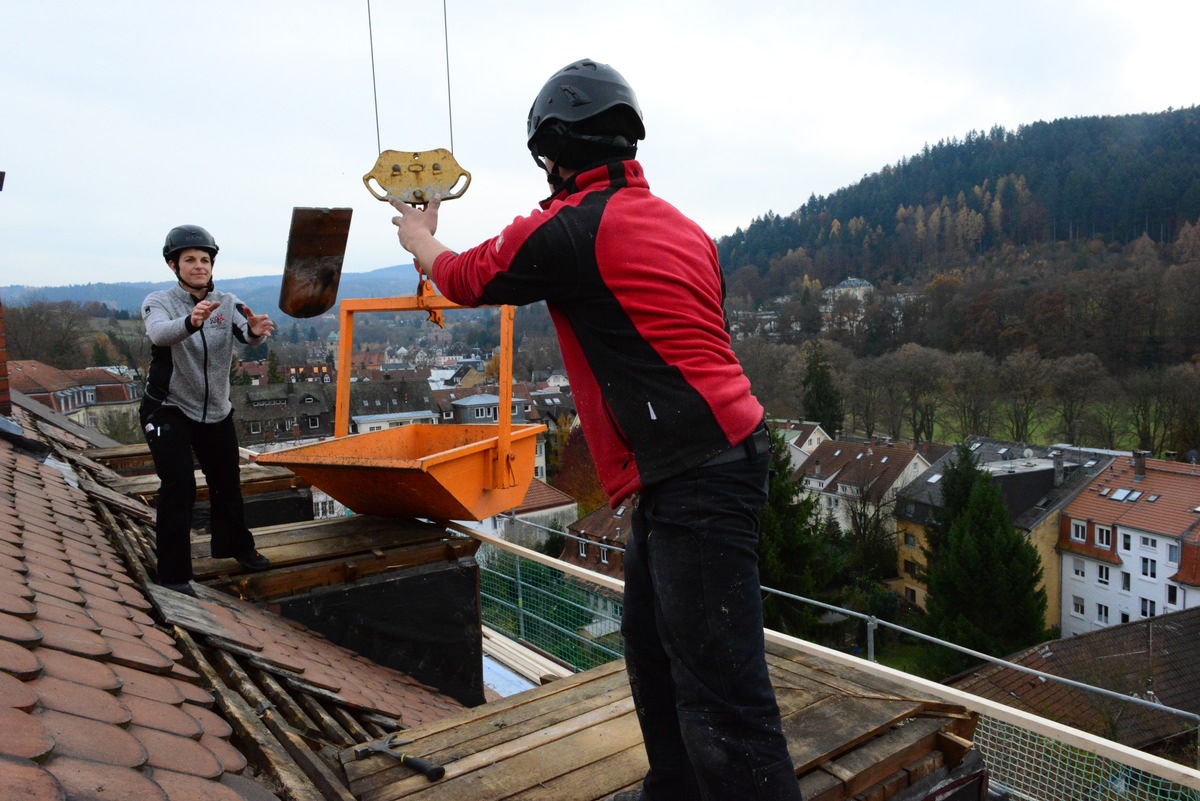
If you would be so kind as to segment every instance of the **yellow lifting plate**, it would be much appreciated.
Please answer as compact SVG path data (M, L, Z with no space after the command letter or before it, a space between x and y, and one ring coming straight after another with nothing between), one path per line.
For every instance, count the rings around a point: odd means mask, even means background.
M471 175L459 165L450 151L443 148L418 152L406 152L387 150L381 153L373 169L363 176L364 183L373 196L382 201L386 201L393 197L412 205L428 203L436 194L444 200L454 199L464 194L470 183Z

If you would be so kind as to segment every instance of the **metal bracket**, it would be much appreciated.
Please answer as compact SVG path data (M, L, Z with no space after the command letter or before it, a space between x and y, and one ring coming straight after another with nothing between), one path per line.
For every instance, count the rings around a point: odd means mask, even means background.
M450 151L442 147L431 151L409 152L386 150L381 153L373 169L363 176L364 184L374 197L383 202L396 197L409 205L427 204L436 194L444 200L454 199L461 196L470 185L471 175L458 164ZM383 192L376 190L377 185Z

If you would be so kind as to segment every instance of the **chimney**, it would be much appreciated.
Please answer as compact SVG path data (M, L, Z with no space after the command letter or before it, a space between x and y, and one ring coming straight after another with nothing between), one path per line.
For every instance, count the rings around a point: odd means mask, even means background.
M1133 452L1134 481L1139 482L1144 479L1145 475L1146 461L1146 451L1138 450Z
M10 386L7 365L7 360L2 301L0 301L0 417L12 418L12 408Z

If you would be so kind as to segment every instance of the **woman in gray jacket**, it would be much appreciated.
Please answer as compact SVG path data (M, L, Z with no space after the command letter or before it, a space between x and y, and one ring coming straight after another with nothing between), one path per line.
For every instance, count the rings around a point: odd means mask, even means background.
M212 279L213 264L219 248L211 234L200 226L186 225L173 228L166 237L162 255L177 278L177 286L147 295L141 310L152 347L148 382L139 415L161 484L157 501L156 542L158 581L163 586L193 595L190 536L196 490L192 454L206 477L211 507L211 555L215 558L235 558L245 569L263 570L271 563L256 551L252 535L245 524L240 482L238 444L232 417L229 379L234 339L250 345L260 344L276 327L266 314L256 315L232 294L215 291Z

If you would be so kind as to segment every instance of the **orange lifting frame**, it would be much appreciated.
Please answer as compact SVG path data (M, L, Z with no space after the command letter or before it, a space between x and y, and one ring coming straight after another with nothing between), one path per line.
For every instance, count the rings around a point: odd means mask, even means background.
M338 385L335 413L335 436L332 440L260 454L258 462L286 466L358 513L394 517L412 517L436 520L480 520L520 504L532 478L538 433L546 430L544 425L528 424L512 426L512 336L514 308L501 305L500 396L497 425L475 424L409 425L350 436L349 431L354 313L369 311L427 311L432 317L445 309L463 308L439 295L422 293L413 297L341 300Z
M353 321L355 312L424 311L432 313L446 310L467 308L453 302L440 295L422 293L421 295L376 299L344 299L339 304L339 351L334 434L336 439L349 435L351 371L353 342ZM512 431L511 413L512 399L512 350L514 307L510 305L499 306L501 323L499 376L500 402L497 413L498 436L492 488L502 489L514 486L512 463L514 456L511 443Z

